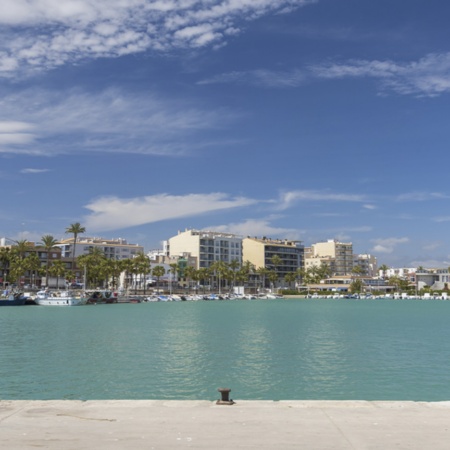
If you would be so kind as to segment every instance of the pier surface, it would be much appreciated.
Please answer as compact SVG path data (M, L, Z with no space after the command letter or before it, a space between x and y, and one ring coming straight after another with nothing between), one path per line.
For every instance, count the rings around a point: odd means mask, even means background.
M419 449L448 450L450 446L450 402L429 403L425 402L341 401L236 401L235 405L220 405L207 401L162 401L146 400L88 401L14 401L2 400L0 404L0 448L7 450L37 449L74 450L132 449L137 450L194 448L199 449L334 449L338 450L357 449Z

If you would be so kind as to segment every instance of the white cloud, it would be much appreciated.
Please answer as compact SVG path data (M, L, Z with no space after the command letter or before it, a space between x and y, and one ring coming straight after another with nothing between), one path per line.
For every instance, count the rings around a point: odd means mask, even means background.
M229 111L217 109L213 111L192 106L190 102L179 99L163 99L153 94L129 94L119 89L109 89L99 93L89 93L79 90L60 92L30 89L0 98L0 153L17 153L39 155L51 155L84 151L93 151L169 155L177 155L189 153L192 149L201 148L207 145L211 147L222 142L206 142L197 137L199 131L225 128L229 122L235 118ZM60 145L63 138L65 145Z
M391 61L384 61L352 60L346 63L335 63L315 66L310 68L312 73L319 77L328 79L337 78L360 77L372 77L380 80L384 88L393 90L399 94L425 96L436 96L441 94L450 92L450 53L443 53L439 54L429 54L417 61L402 63Z
M432 219L434 222L441 223L446 222L450 222L450 216L437 216L439 217L435 217Z
M210 230L230 233L240 235L245 237L246 236L254 237L255 236L260 237L264 236L272 238L282 238L296 240L300 240L300 236L304 232L297 229L291 229L279 227L274 227L271 223L275 218L264 218L262 219L248 219L243 222L237 223L232 223L225 225L213 226L205 227L205 229Z
M221 43L228 37L239 33L244 23L270 13L288 13L293 9L318 1L314 0L127 0L3 0L0 4L0 23L5 30L0 49L0 76L13 76L18 73L48 69L87 58L112 57L149 50L164 51L183 48L192 48Z
M32 124L24 122L19 121L1 120L1 112L0 114L0 146L11 146L20 145L32 143L35 139L35 135L30 132L34 128ZM5 116L10 116L10 111L5 111Z
M215 211L233 209L256 204L256 200L240 197L232 198L222 193L213 193L211 194L189 194L180 196L167 194L162 194L143 197L123 199L116 197L104 197L93 201L85 207L92 212L84 218L83 222L87 228L93 232L115 230L172 219L195 216L210 213Z
M385 238L377 239L373 240L374 243L373 252L378 253L392 253L396 246L410 242L408 237L404 237L402 238Z
M324 191L300 190L296 191L285 192L281 194L278 206L279 209L285 209L291 206L291 205L300 201L323 201L346 202L362 202L366 200L365 197L359 194L347 194Z
M20 173L27 174L33 174L44 173L49 172L49 169L43 169L29 168L25 168L20 171Z
M420 202L441 199L449 199L450 195L442 193L436 192L412 192L408 193L402 194L397 197L397 201L415 201Z
M299 70L285 71L286 72L261 69L254 70L243 72L236 71L217 75L208 79L202 80L197 84L214 84L231 83L260 86L271 88L287 88L296 87L304 84L306 77L304 72Z

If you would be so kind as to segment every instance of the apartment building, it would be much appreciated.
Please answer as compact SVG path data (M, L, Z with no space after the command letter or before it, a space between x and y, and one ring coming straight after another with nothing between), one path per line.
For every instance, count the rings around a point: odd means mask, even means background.
M287 240L251 237L243 238L243 260L251 262L257 269L261 267L276 270L279 279L284 280L285 275L291 272L295 272L299 268L303 267L304 255L304 247L300 241L291 241ZM282 263L278 266L274 266L273 259L274 256L278 256Z
M182 232L180 230L177 235L168 240L167 249L169 256L173 257L187 255L196 259L196 269L204 268L208 268L216 261L222 261L226 263L230 263L235 259L241 266L242 262L242 237L227 233L208 231L203 231L190 229Z
M137 244L129 244L126 240L121 238L115 239L109 239L93 237L79 237L76 243L73 242L73 238L68 238L60 241L57 246L61 249L61 254L63 258L73 258L73 256L77 257L86 254L88 254L91 249L96 248L100 249L106 258L115 260L130 259L134 257L138 254L144 252L144 247Z
M319 266L322 261L330 266L331 275L339 275L339 276L351 274L353 266L353 248L352 243L343 243L336 240L329 240L313 244L306 252L307 256L305 266L307 266L317 263ZM315 260L315 263L310 260Z
M375 256L368 254L357 254L359 255L354 255L353 260L353 267L358 266L362 269L361 275L366 275L372 277L378 276L378 268L377 259Z

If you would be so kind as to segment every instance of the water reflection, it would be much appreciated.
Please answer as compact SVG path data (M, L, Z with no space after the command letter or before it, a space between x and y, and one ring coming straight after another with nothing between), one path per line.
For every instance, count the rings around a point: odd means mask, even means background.
M450 330L447 324L450 313L450 302L340 301L288 301L166 303L69 308L23 307L0 309L0 390L3 399L112 399L116 398L191 399L218 399L217 387L231 387L234 399L379 399L448 400L447 387L450 382Z

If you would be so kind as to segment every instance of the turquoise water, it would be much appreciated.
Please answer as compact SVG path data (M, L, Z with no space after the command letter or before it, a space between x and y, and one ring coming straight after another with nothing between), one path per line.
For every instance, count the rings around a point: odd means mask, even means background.
M0 399L197 399L214 400L219 397L217 387L231 387L231 397L237 399L297 400L310 399L418 400L429 401L450 400L450 301L426 300L324 300L307 300L209 301L105 305L65 308L30 306L0 308Z

